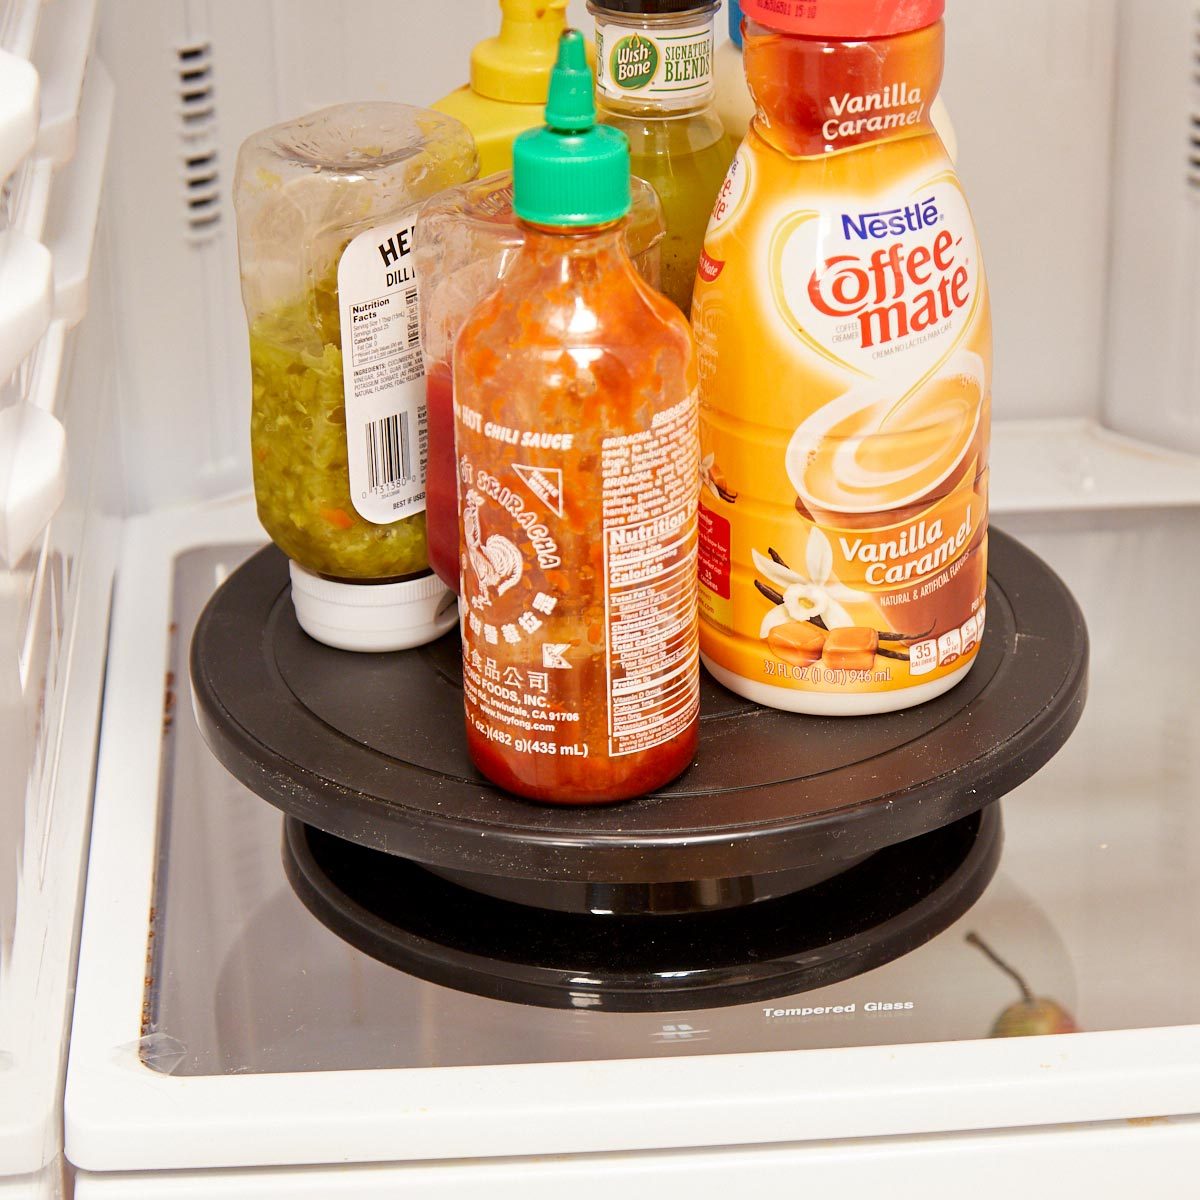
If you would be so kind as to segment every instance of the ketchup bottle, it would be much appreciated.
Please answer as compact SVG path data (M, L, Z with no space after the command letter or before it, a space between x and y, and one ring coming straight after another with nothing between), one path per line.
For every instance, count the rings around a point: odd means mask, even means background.
M496 784L516 794L548 803L579 805L612 802L644 794L674 778L691 762L697 742L699 699L696 560L699 455L695 362L689 328L677 309L643 282L630 258L622 226L630 207L629 145L620 131L596 125L592 81L580 33L563 34L546 109L546 128L521 135L514 147L514 212L525 228L525 244L495 293L469 318L456 343L454 374L461 538L462 643L467 742L475 765Z

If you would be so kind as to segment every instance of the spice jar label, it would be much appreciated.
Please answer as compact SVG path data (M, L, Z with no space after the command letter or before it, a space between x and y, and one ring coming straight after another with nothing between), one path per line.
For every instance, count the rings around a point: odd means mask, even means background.
M414 224L402 218L398 223L361 233L349 243L339 263L338 280L344 372L346 430L351 499L359 515L376 524L389 524L424 511L427 444L424 369L419 340L418 285L413 255Z

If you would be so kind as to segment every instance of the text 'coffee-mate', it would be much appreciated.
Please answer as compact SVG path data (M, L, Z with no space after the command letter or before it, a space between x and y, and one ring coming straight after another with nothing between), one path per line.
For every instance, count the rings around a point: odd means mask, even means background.
M758 111L717 199L701 260L692 318L700 350L703 495L700 512L701 650L708 668L727 687L758 702L799 712L850 715L889 711L930 700L962 679L977 655L985 621L991 357L990 310L983 264L967 200L929 114L943 73L943 0L743 0L745 69Z

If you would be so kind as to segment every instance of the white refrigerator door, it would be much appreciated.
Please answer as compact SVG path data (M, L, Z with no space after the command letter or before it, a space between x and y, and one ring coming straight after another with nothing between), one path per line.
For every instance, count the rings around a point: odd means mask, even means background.
M105 284L93 291L93 254L113 107L113 86L100 64L90 62L96 0L12 1L0 8L0 176L5 176L5 214L11 222L0 238L0 848L0 1197L59 1197L64 1187L61 1110L112 585L121 512L115 480L116 449L111 316L106 296L97 317L80 323Z

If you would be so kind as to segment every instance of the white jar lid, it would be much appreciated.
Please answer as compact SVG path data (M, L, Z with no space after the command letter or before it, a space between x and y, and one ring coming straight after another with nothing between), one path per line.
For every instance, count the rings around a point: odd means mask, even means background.
M299 624L312 638L330 647L357 652L386 652L412 648L432 642L455 626L458 620L456 597L434 574L390 584L336 582L318 576L291 561L292 598Z

